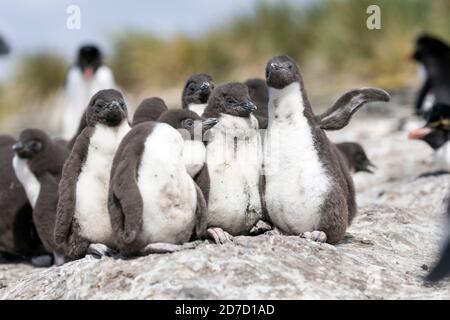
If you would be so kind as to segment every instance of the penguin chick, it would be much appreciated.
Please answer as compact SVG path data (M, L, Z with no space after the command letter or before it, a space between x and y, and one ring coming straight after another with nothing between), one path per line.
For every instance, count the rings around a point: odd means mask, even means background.
M188 109L195 112L200 116L202 115L207 104L210 95L214 88L214 84L213 80L211 76L207 74L200 73L191 75L186 82L182 94L182 109Z
M268 113L268 103L269 99L268 94L268 88L265 79L254 78L256 79L249 79L244 83L248 88L249 94L251 99L255 104L257 106L257 110L252 114L257 118L259 122L259 129L267 129Z
M313 241L335 243L341 240L356 213L356 205L354 185L348 169L336 146L329 141L324 130L336 130L344 127L359 107L369 99L389 101L389 95L380 89L360 89L346 94L334 105L321 116L315 118L308 98L301 73L295 61L287 56L277 56L268 61L266 68L266 79L269 90L269 118L264 157L265 179L265 201L271 222L284 233L292 235L299 235Z
M143 122L148 121L157 121L160 116L165 112L168 111L168 108L163 100L157 97L153 97L151 98L147 98L142 101L138 107L133 117L132 126L133 127Z
M257 108L250 98L247 87L241 83L227 83L216 88L213 92L203 115L205 118L210 117L218 119L218 124L208 131L209 136L206 149L206 162L210 176L210 188L208 206L208 226L214 238L229 239L228 233L234 236L241 235L248 235L257 222L264 218L262 190L262 148L261 139L258 129L258 121L252 114Z
M335 144L339 150L344 156L349 169L351 173L365 172L373 174L371 167L375 169L375 166L368 158L362 146L355 142L344 142Z
M63 250L56 245L54 238L54 231L58 198L58 186L61 176L64 163L70 152L50 139L46 133L38 129L27 129L21 132L19 140L12 148L16 152L13 161L13 165L15 172L25 189L28 198L33 208L33 221L36 227L37 232L46 250L54 254L54 260L57 265L64 263Z
M127 108L121 93L112 89L98 91L90 100L86 114L87 126L78 137L71 153L64 165L59 188L59 199L57 209L57 216L55 228L55 240L58 245L65 244L67 256L73 259L81 258L89 253L99 256L112 253L107 247L115 247L115 241L108 210L108 193L111 168L116 151L122 139L130 129L127 117Z
M157 252L171 252L195 247L196 243L187 243L192 237L204 237L206 230L206 204L201 191L187 171L183 158L184 141L179 132L166 123L152 122L145 122L134 127L124 138L117 151L112 168L108 203L112 226L120 252L125 256L142 255ZM185 121L184 126L189 126L189 121Z

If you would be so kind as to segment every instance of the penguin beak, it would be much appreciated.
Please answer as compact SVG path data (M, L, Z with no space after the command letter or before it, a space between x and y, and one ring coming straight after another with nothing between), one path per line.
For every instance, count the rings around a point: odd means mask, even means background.
M251 113L257 110L257 107L252 101L248 100L243 102L238 106L241 108L246 112L249 113Z
M374 172L371 168L375 169L377 168L373 163L368 160L365 165L361 170L361 171L366 172L372 174L374 174Z
M22 151L24 149L25 145L20 141L18 142L12 146L12 149L16 152Z
M91 67L86 67L84 70L83 75L86 81L87 80L91 80L93 78L94 74L94 69Z
M203 130L205 131L211 128L217 124L218 122L219 121L215 118L207 118L203 120L202 123Z
M200 87L200 90L204 93L209 91L210 87L210 83L206 82L203 82Z
M408 135L408 139L413 140L418 140L422 139L426 136L432 132L432 129L427 127L421 127L423 128L419 128L413 129L411 130Z

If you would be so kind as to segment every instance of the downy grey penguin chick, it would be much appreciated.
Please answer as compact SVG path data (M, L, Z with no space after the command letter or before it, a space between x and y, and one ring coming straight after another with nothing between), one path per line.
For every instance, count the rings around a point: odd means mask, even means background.
M247 235L258 222L264 218L261 189L262 177L262 152L261 137L258 131L258 120L251 114L257 108L250 98L247 87L241 83L227 83L216 88L211 95L203 116L217 118L219 122L208 133L206 160L210 177L210 188L208 206L208 226L211 231L217 231L211 236L225 239L229 238L228 233L234 236L241 235Z
M12 163L14 152L12 147L17 141L12 137L5 135L0 135L0 213L0 254L9 256L25 258L27 259L45 253L40 240L37 234L32 218L32 209L24 189L21 183L16 177Z
M195 112L200 116L202 115L207 105L208 99L210 95L214 88L214 83L211 75L199 73L201 74L194 74L189 77L183 89L182 96L182 109L188 109Z
M65 244L67 256L73 259L80 258L91 252L96 255L102 255L109 252L106 246L114 247L115 241L108 210L108 194L111 168L116 151L122 139L130 129L127 117L127 108L121 93L112 89L98 91L91 99L86 114L88 125L77 138L71 153L64 165L59 188L59 197L55 230L55 240L58 245Z
M258 120L260 129L267 129L268 113L268 103L269 99L268 94L268 88L265 79L253 78L255 79L249 79L244 83L248 88L251 100L256 104L257 110L253 114Z
M348 168L351 173L365 172L373 174L373 172L371 168L375 168L375 166L368 158L363 148L359 143L353 142L344 142L335 144L339 151L344 155Z
M51 140L46 133L38 129L25 129L20 135L19 141L12 146L16 154L13 160L13 165L16 175L24 187L28 198L33 209L33 221L36 227L37 232L46 250L54 254L54 262L59 265L64 263L63 249L59 248L56 244L54 238L54 231L58 198L58 186L61 176L64 163L69 155L70 151Z
M109 195L109 209L112 225L121 254L126 256L141 255L157 252L171 252L195 247L197 243L187 243L193 237L199 238L206 236L206 204L202 192L188 173L183 157L185 144L181 133L166 123L156 122L145 122L134 127L124 138L115 156L111 174L111 179ZM190 120L184 120L181 125L189 130L191 125Z
M286 56L271 58L266 67L266 78L269 89L269 118L264 156L265 176L265 201L271 222L284 233L292 235L300 235L314 241L335 243L342 239L356 212L355 192L352 179L342 156L337 149L328 139L324 130L337 130L348 124L352 115L364 102L377 100L388 101L390 96L382 90L374 89L361 89L349 92L339 99L337 103L321 116L315 117L308 99L300 71L294 60Z
M151 98L147 98L142 101L136 110L134 114L132 123L132 127L136 126L136 125L146 121L157 121L162 114L168 110L168 108L163 100L157 97L153 97Z

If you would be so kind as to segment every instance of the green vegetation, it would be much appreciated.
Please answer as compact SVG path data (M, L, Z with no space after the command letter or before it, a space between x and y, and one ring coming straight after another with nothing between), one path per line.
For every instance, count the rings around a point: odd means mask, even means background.
M147 88L164 88L178 86L193 72L209 72L219 81L242 80L248 77L262 76L266 60L275 54L288 54L298 60L310 86L317 92L329 93L356 85L375 85L390 89L411 85L415 78L415 65L406 58L411 52L414 39L419 33L428 32L450 40L450 21L447 16L450 11L450 1L444 0L425 1L421 0L337 0L333 1L319 1L301 6L288 2L260 2L250 14L244 14L227 21L220 22L216 27L197 37L191 37L181 34L169 39L164 39L145 30L127 30L113 38L113 54L109 60L120 85L130 92L138 93ZM67 66L65 60L44 54L24 57L13 84L18 98L28 94L43 98L62 85ZM370 4L378 4L381 9L382 30L369 30L366 26L367 15L366 10ZM6 100L0 96L0 105Z

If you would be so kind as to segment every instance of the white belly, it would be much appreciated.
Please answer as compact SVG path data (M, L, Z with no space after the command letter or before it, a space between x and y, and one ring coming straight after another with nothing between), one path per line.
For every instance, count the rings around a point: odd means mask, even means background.
M203 167L205 163L206 157L206 149L204 143L201 141L189 140L184 141L183 156L183 160L185 164L187 171L191 177L195 177Z
M16 176L23 186L25 190L28 199L33 209L36 205L36 203L39 196L40 190L40 184L38 180L35 176L30 170L27 164L27 160L21 158L15 155L13 159L13 166Z
M274 224L285 232L296 234L317 229L320 218L320 210L330 186L330 181L321 163L314 145L311 129L303 113L303 101L298 83L294 83L284 89L276 92L271 88L271 98L269 105L271 114L269 122L268 133L265 147L264 160L266 179L266 188L265 197L268 213ZM277 105L273 104L276 97Z
M211 129L211 139L207 146L207 162L210 179L210 190L208 208L208 225L212 227L220 227L234 235L241 234L249 231L251 225L255 224L262 216L261 202L259 190L259 184L262 168L262 150L260 137L257 131L257 122L255 118L247 119L222 115L217 125Z
M124 122L119 128L111 128L101 125L97 125L94 133L91 138L86 161L79 176L76 188L76 204L75 217L80 227L81 235L93 243L102 243L110 246L114 246L113 235L108 208L108 196L110 173L113 159L118 146L123 137L130 130L128 123Z
M450 142L446 142L443 146L436 151L435 155L436 161L439 166L442 170L446 170L450 171Z
M143 201L143 227L139 238L146 243L162 242L171 243L182 243L188 241L195 225L195 214L197 203L197 195L194 182L187 172L183 162L183 150L184 142L180 134L169 125L161 123L157 125L145 143L145 147L138 172L138 185Z
M196 113L200 116L202 116L207 105L208 104L195 104L191 103L193 104L189 104L188 109Z

